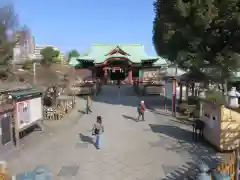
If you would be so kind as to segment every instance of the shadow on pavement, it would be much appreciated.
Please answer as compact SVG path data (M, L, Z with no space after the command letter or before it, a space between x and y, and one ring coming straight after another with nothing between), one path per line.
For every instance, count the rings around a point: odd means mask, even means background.
M164 110L158 111L160 110L153 110L148 108L148 111L158 115L167 116L167 117L172 116L172 112L167 111L163 109Z
M150 110L155 113L159 113L158 109L159 110L163 111L162 112L167 110L168 111L172 111L172 100L165 97L166 96L158 95L147 95L140 97L140 98L145 101L146 107Z
M125 119L132 120L136 122L138 122L138 119L137 118L125 115L122 115Z
M193 180L197 172L197 167L199 163L203 162L208 165L211 169L216 167L220 162L221 160L221 156L218 156L216 151L208 144L204 142L195 142L192 137L192 132L181 128L176 126L167 125L149 124L149 125L151 129L154 133L159 133L160 139L159 143L163 143L164 139L171 138L176 139L177 143L173 144L169 144L171 145L165 148L167 149L165 150L172 151L181 155L182 154L188 152L192 161L188 161L185 165L176 169L172 168L173 169L171 172L167 173L168 175L164 178L162 179L167 180L175 180L187 178L193 176ZM163 169L164 171L164 166Z
M83 110L79 110L77 111L83 114L85 114L87 113Z
M84 135L85 134L79 133L80 140L83 142L91 144L94 144L92 137Z
M107 104L118 105L129 106L133 107L137 107L137 106L140 102L139 98L134 96L130 97L131 96L124 96L118 97L113 95L110 95L106 96L99 96L93 97L93 101Z
M119 105L137 107L141 100L144 100L145 102L146 107L154 112L158 113L157 110L160 109L165 110L163 109L171 110L172 102L170 99L165 98L165 96L157 95L150 95L138 96L131 85L121 85L121 88L118 88L118 86L112 85L103 85L101 91L97 96L93 95L92 100L92 101L109 104L115 105ZM88 95L78 95L78 97L86 101Z

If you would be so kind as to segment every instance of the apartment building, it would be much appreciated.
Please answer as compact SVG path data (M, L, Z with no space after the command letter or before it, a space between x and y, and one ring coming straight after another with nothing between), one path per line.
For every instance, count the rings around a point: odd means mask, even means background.
M14 49L14 62L16 63L20 63L25 61L29 59L29 57L33 55L34 54L35 44L35 40L31 33L30 29L24 29L26 30L18 31L14 32L14 38L16 41L17 42Z

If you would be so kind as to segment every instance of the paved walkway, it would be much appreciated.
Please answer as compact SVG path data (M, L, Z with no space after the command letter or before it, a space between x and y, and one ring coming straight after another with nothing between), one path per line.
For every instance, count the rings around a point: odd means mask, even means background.
M54 180L62 179L91 180L156 180L163 179L168 174L173 174L170 176L180 176L180 174L187 170L189 165L200 158L214 154L210 149L202 147L200 144L192 144L191 135L188 130L188 126L177 124L169 120L168 116L162 115L153 111L146 112L146 121L140 122L136 122L136 104L140 101L137 97L131 95L131 89L122 89L120 93L116 87L107 87L103 89L102 96L96 97L92 105L93 114L89 115L83 115L80 119L78 111L73 112L69 118L63 121L69 121L62 128L58 127L59 131L49 132L50 127L44 135L15 153L7 159L11 173L18 173L31 170L40 165L46 165L50 170ZM103 143L103 148L97 151L92 143L91 129L97 115L102 115L105 128L105 132L102 137ZM83 100L78 100L78 105L81 110L84 104Z

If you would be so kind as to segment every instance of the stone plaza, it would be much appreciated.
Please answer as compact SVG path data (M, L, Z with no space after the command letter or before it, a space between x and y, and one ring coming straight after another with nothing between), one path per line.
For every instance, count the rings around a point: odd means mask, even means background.
M51 174L53 180L63 179L76 180L145 180L176 179L183 179L184 175L195 169L194 165L203 159L210 162L217 154L210 148L204 146L200 143L192 142L191 126L174 121L170 114L164 110L158 109L157 104L158 100L156 96L148 97L137 97L130 86L122 86L120 89L115 86L108 85L103 87L101 93L97 96L93 98L91 114L84 114L86 102L83 98L77 98L77 108L67 118L62 121L52 122L45 122L45 132L40 135L31 135L24 140L25 144L22 148L4 157L8 164L9 169L12 174L20 173L33 170L37 166L41 165L48 168ZM102 148L98 151L93 144L94 140L91 131L98 115L102 116L105 129L102 139ZM140 100L144 100L147 107L155 107L147 109L145 116L145 121L136 121L137 115L137 109L136 107Z

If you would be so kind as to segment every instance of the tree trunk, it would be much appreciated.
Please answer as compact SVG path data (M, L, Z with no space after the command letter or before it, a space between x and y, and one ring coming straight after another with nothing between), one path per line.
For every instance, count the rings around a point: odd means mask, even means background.
M228 80L226 79L224 79L223 89L224 91L225 102L227 103L228 101L228 97L227 92L228 94L228 89L227 84L228 86Z

